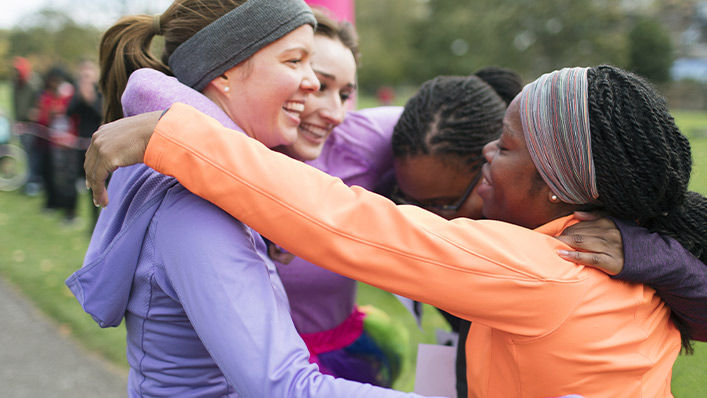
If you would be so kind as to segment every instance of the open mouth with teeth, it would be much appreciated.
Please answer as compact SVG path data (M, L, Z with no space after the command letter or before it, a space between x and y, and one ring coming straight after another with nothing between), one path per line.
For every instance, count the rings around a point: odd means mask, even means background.
M316 125L308 123L300 123L298 130L305 138L318 142L323 140L327 137L331 130L331 128L326 128Z
M292 113L298 115L304 110L304 104L300 102L289 101L291 102L286 102L283 107L283 109L287 112Z

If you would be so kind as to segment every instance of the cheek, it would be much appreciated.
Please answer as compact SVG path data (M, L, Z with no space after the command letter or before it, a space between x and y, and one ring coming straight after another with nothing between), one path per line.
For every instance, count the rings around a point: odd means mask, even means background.
M306 97L304 110L301 115L302 122L313 122L317 117L317 111L320 107L320 100L316 94L311 94Z
M268 109L273 112L279 111L285 102L293 96L299 87L298 81L292 78L291 74L286 71L282 73L263 73L250 76L250 81L252 82L244 92L249 99L248 109L259 109L262 111ZM253 104L268 104L266 109L263 105L259 108Z

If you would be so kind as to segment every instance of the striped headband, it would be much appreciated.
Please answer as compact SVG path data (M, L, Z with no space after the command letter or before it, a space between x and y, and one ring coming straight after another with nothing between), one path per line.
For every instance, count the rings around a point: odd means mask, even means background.
M588 89L587 73L588 68L566 68L543 75L535 81L525 86L520 95L520 112L527 148L540 175L554 193L565 203L578 204L594 203L598 197L593 159L592 155L587 93Z
M309 6L302 0L248 0L200 30L176 48L169 58L168 63L175 77L182 83L200 91L211 81L250 57L260 49L286 35L300 26L308 24L316 28L316 20Z

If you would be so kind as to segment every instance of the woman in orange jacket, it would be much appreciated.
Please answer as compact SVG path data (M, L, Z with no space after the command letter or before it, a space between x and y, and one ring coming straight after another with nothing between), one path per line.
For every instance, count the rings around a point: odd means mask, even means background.
M136 145L147 145L144 162L162 173L176 176L189 189L211 201L294 254L339 273L433 305L473 322L467 342L469 396L558 396L577 392L588 397L643 396L670 396L671 369L680 349L680 333L669 319L670 311L650 287L619 282L596 270L561 260L556 251L569 248L553 237L575 221L571 215L574 210L601 208L612 216L635 221L651 230L672 236L704 262L707 200L686 190L691 170L690 145L674 124L663 99L642 79L612 66L565 69L547 74L525 87L506 112L503 135L483 149L487 162L478 192L484 200L483 215L497 221L447 220L413 206L396 206L388 200L358 188L344 186L340 181L271 151L240 134L229 134L217 123L186 106L176 105L163 115L150 138L158 114L126 121L119 127L149 131ZM87 160L88 169L109 168L141 159L95 158ZM95 174L91 180L99 202L106 203Z

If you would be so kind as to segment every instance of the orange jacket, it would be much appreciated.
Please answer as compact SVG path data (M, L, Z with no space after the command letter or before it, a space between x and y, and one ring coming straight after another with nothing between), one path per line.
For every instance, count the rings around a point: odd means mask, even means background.
M187 105L176 104L162 117L148 146L144 163L160 172L177 177L188 189L212 202L292 253L327 269L401 295L425 302L473 322L466 345L470 397L547 397L578 393L586 397L670 397L671 368L680 350L680 335L669 319L669 310L650 287L613 280L601 272L563 261L555 251L568 248L554 237L574 221L567 216L533 230L497 221L460 219L449 221L414 206L395 206L391 201L358 187L348 187L336 178L273 151L242 134L235 134Z

